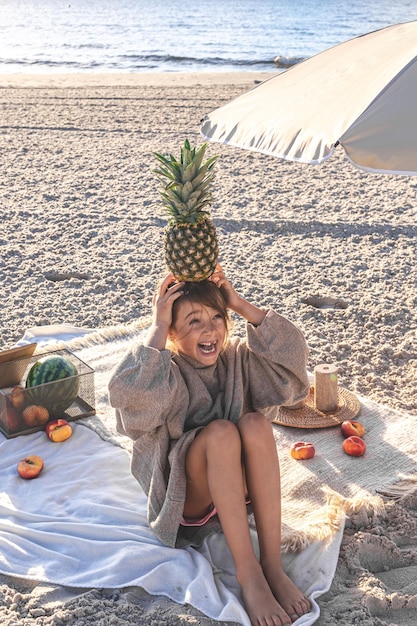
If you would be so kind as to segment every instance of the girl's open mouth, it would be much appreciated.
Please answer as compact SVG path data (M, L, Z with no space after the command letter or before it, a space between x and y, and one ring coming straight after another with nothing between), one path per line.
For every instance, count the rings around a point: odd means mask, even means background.
M199 343L199 348L202 353L207 355L212 354L216 352L217 342L218 341L213 341L215 342L209 342Z

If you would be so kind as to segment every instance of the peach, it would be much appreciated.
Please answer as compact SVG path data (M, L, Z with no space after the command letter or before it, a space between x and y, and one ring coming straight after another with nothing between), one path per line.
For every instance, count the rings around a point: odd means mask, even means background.
M16 409L23 409L23 408L25 404L25 392L24 388L20 386L15 386L17 387L14 387L11 393L11 402L12 406Z
M23 412L22 414L25 425L30 428L38 426L42 426L48 422L49 418L49 414L48 410L44 407L39 405L29 405Z
M44 466L42 458L36 455L29 455L19 462L17 466L17 471L20 476L25 479L31 479L35 478L39 475L42 470Z
M342 446L345 453L351 456L355 456L357 457L361 456L365 453L366 449L366 444L361 437L357 436L351 436L343 440Z
M341 432L345 438L352 436L364 437L365 432L365 428L359 421L351 420L347 420L342 422L341 427Z
M14 407L6 405L7 424L9 432L15 432L21 429L21 414Z
M67 420L63 419L56 419L48 422L45 428L46 433L49 439L50 439L54 442L61 442L67 440L72 434L72 428L70 424Z
M303 460L308 459L314 457L315 453L315 448L311 443L305 442L296 442L291 445L290 452L293 459L299 460Z

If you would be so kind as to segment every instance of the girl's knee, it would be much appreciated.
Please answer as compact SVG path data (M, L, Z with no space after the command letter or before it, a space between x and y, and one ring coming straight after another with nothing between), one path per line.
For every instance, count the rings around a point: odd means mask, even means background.
M236 424L227 420L217 419L209 423L204 429L204 439L207 458L215 458L219 455L232 455L236 454L240 457L242 445L241 444L241 437Z
M236 425L229 421L221 419L215 419L206 426L201 429L190 446L187 453L187 460L186 460L188 471L191 465L197 465L202 462L205 463L209 459L215 459L219 454L223 455L227 452L235 452L240 455L241 449L241 438Z
M228 441L232 438L240 439L240 436L236 424L230 421L222 419L215 419L207 425L204 429L205 436L211 441Z

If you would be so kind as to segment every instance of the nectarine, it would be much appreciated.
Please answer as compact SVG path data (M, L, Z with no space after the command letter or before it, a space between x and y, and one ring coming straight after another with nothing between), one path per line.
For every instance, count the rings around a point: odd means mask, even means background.
M49 414L48 410L44 407L39 405L30 405L25 408L22 414L25 425L30 428L46 424L49 419Z
M42 470L44 466L42 458L36 455L29 455L19 462L17 466L17 471L20 476L25 479L31 479L35 478L39 475Z
M7 424L9 432L15 432L22 428L22 423L21 416L20 412L13 407L6 405Z
M45 428L46 433L49 438L50 439L55 442L60 442L64 441L69 438L72 434L72 428L70 424L67 420L59 418L48 422Z
M355 456L357 457L361 456L365 453L366 449L366 445L362 438L355 436L351 436L343 440L342 446L345 453L351 456Z
M296 442L291 445L290 452L293 459L299 460L303 460L308 459L314 457L315 453L315 448L311 443L305 442Z
M351 420L347 420L342 422L341 427L341 432L345 438L352 436L364 437L365 432L365 428L359 421Z
M20 386L17 386L12 389L11 396L11 403L14 408L19 409L19 410L24 408L25 403L25 392L24 388Z

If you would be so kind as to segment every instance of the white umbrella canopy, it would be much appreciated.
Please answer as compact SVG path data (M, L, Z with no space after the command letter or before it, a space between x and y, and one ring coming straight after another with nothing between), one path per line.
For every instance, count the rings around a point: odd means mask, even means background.
M369 171L396 174L417 175L417 20L384 28L350 40L324 51L272 78L207 115L202 121L201 133L205 139L275 156L284 159L306 163L319 164L329 158L340 143L348 157L356 166Z

